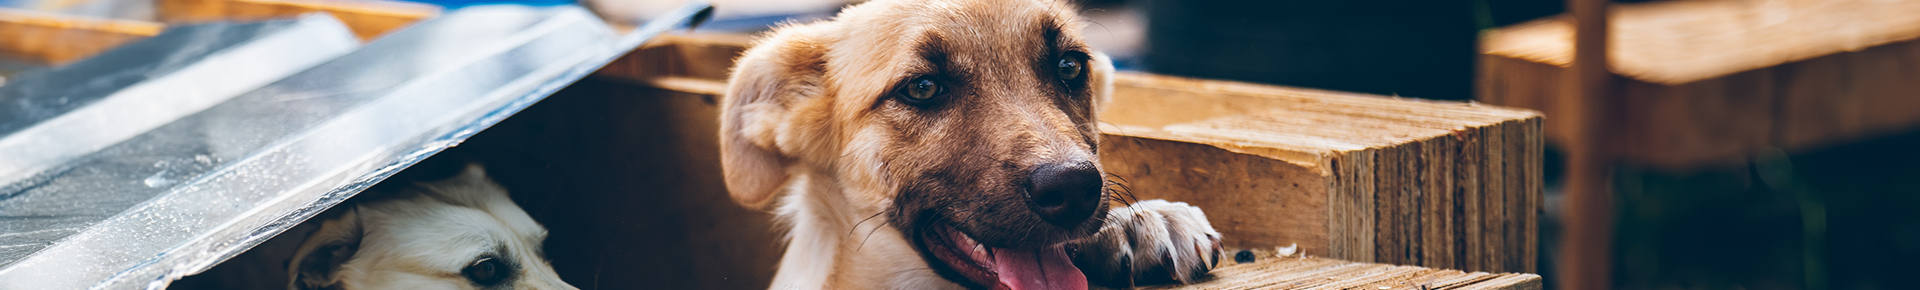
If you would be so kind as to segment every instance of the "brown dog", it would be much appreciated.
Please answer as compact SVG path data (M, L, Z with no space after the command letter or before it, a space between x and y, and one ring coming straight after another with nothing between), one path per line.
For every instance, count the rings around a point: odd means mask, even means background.
M1197 207L1154 200L1108 209L1116 199L1098 161L1096 116L1109 94L1112 68L1105 56L1086 46L1079 35L1084 22L1067 4L1046 0L964 0L898 1L879 0L848 8L831 21L780 27L737 60L723 106L721 144L727 185L735 201L759 209L786 191L775 213L790 228L788 246L774 281L774 289L927 289L931 288L1086 289L1089 280L1111 287L1158 281L1187 282L1205 274L1219 258L1219 237Z

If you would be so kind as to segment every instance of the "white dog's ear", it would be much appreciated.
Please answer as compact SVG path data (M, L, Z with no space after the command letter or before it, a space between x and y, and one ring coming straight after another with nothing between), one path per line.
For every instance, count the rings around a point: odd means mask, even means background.
M782 151L777 136L790 128L783 127L796 100L820 96L825 66L823 56L825 47L817 25L781 27L738 59L731 76L722 107L720 141L724 178L732 198L741 205L755 209L764 208L790 178L787 168L793 160L792 155Z
M350 260L358 250L363 234L355 210L350 209L337 218L322 223L321 228L309 236L289 263L292 278L288 289L303 290L336 289L340 280L337 274L343 264Z

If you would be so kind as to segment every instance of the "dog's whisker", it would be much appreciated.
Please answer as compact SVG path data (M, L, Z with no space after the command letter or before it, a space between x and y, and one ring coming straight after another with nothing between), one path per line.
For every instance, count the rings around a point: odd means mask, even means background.
M605 266L603 266L606 256L601 256L601 258L596 261L595 270L595 274L593 280L593 289L600 289L599 285L600 278Z
M1102 24L1097 21L1090 19L1084 19L1083 21L1096 25L1102 28L1102 30L1106 32L1109 39L1116 39L1111 30L1111 29Z
M887 212L883 211L881 212L877 212L869 217L865 218L858 222L851 228L847 234L849 236L851 236L858 231L857 230L861 225L868 221L878 217Z
M863 248L867 241L871 238L873 234L877 232L881 227L876 226L865 235L862 240L860 246L856 247L856 251Z
M1117 197L1120 197L1130 205L1139 202L1139 198L1133 193L1133 189L1129 186L1127 180L1119 175L1109 172L1104 175L1111 177L1103 182L1105 183L1104 189Z
M1104 188L1114 194L1118 195L1118 197L1123 197L1130 199L1129 203L1138 201L1137 195L1135 196L1131 187L1121 183L1109 181Z

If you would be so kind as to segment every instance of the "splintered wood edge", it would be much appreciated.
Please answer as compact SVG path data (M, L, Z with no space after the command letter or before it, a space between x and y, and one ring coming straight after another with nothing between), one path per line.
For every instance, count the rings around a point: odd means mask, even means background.
M1256 262L1242 264L1224 260L1221 266L1211 271L1210 277L1188 285L1162 285L1142 287L1140 289L1360 289L1364 290L1383 289L1395 290L1446 289L1538 290L1543 288L1542 278L1536 274L1471 272L1453 270L1354 262L1321 258L1293 256L1284 257L1276 256L1270 251L1255 251Z
M1781 1L1670 1L1613 5L1609 12L1610 41L1608 49L1609 68L1617 74L1652 83L1676 85L1827 55L1920 38L1920 1L1816 0L1785 0ZM1573 29L1564 15L1495 29L1485 34L1481 41L1482 53L1563 67L1571 62Z
M165 28L164 24L150 22L82 17L13 9L0 8L0 38L8 41L0 41L0 54L25 60L55 65L62 64L90 56L111 49L127 42L157 35Z
M1115 101L1106 110L1101 127L1104 133L1134 137L1205 144L1238 153L1260 156L1318 169L1324 174L1330 174L1329 159L1347 152L1384 148L1462 133L1466 130L1542 118L1538 111L1490 106L1473 103L1422 100L1225 81L1196 79L1131 72L1115 73ZM1115 116L1116 108L1137 105L1126 103L1136 94L1150 94L1151 98L1171 102L1201 102L1179 98L1183 95L1221 96L1221 104L1247 109L1191 120L1160 122L1165 124L1128 124L1128 115ZM1328 131L1308 123L1258 128L1218 127L1254 121L1283 121L1314 118L1337 119L1342 122L1377 126L1367 131ZM1156 112L1165 112L1155 104L1150 104Z

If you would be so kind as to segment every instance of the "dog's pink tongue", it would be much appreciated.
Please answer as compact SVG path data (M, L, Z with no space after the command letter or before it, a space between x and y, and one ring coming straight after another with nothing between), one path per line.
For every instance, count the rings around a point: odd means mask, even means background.
M994 249L994 269L1001 283L1012 290L1052 290L1056 289L1085 290L1088 284L1085 276L1072 263L1061 246L1034 250L1024 249Z

